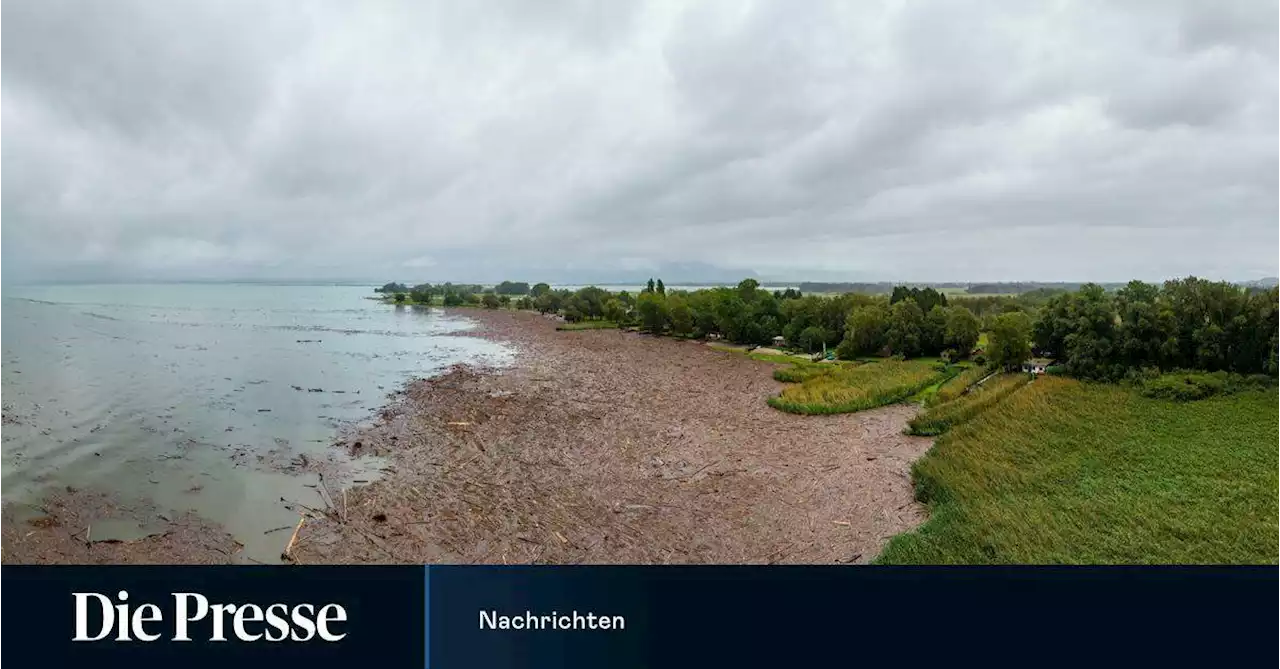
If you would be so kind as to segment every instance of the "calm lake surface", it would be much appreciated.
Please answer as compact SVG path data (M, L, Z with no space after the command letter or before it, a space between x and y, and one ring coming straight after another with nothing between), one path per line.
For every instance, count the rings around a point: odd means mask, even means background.
M318 506L314 475L296 476L274 470L257 458L329 453L337 427L369 419L407 379L435 374L460 361L501 365L514 355L506 346L456 334L474 327L473 321L437 310L395 307L368 300L372 287L239 284L168 284L152 285L5 286L3 297L3 501L34 504L51 487L72 486L115 493L123 499L149 498L164 510L191 510L226 527L245 547L245 557L274 563L281 549L281 535L263 535L266 530L296 522L297 515L280 504L280 497ZM374 471L379 463L361 463Z

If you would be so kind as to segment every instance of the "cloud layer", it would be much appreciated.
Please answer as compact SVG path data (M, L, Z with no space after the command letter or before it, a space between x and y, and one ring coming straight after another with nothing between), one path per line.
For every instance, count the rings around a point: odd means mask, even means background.
M1155 278L1190 273L1234 279L1278 274L1277 3L1267 1L907 3L681 2L285 3L14 0L5 2L3 20L3 245L5 278L357 277L492 280L509 275L627 272L677 263L753 270L770 277L935 280Z

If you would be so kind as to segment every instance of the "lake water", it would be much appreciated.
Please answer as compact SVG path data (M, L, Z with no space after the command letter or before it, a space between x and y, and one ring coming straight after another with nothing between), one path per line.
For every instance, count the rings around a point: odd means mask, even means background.
M456 335L475 326L473 321L435 309L395 307L368 300L372 287L238 284L166 284L162 285L5 286L3 297L3 495L5 502L34 503L51 487L69 486L108 491L124 499L147 498L166 510L193 510L228 529L245 546L244 557L273 562L280 552L281 537L262 532L296 521L297 515L280 504L280 496L316 506L315 477L284 474L260 462L258 455L330 454L337 427L369 419L411 377L429 376L461 361L503 365L514 352L496 343Z

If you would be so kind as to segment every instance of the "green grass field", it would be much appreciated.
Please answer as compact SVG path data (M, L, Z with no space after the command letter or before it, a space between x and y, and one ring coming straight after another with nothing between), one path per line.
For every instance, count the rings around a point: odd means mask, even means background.
M998 404L1031 380L1030 374L1008 373L988 380L980 386L950 401L932 406L912 419L908 425L908 433L921 436L935 436L975 418Z
M918 498L929 506L930 519L917 530L893 538L877 561L890 564L1057 563L1277 563L1278 479L1277 446L1280 430L1276 390L1251 391L1192 402L1177 402L1143 397L1137 390L1115 385L1086 384L1064 378L1042 377L971 421L951 430L912 468Z
M956 373L956 369L943 369L935 362L912 360L905 361L885 360L879 362L855 365L826 363L801 365L775 371L775 379L795 383L783 389L781 394L768 400L769 405L781 410L802 414L824 414L853 412L904 401L924 389Z
M928 407L948 402L957 398L968 388L987 376L991 372L984 366L975 365L964 370L959 374L938 385L932 393L927 393L921 398Z
M555 329L562 331L574 331L603 329L616 329L620 326L614 321L602 320L586 320L582 321L561 323Z

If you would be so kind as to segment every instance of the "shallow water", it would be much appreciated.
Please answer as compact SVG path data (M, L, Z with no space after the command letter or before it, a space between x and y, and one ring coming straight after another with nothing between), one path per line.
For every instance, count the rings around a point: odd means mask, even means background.
M296 476L273 470L269 463L332 453L331 442L338 427L370 418L391 393L411 377L432 375L457 362L505 363L513 351L490 341L455 335L475 326L472 321L434 309L394 307L369 300L370 287L237 284L168 284L160 285L6 286L3 297L3 495L5 502L34 503L51 487L71 486L104 490L125 499L148 498L165 510L191 510L226 527L245 547L242 557L273 562L280 553L281 533L263 533L297 521L280 497L319 507L314 474ZM375 471L379 463L367 461L360 465Z

